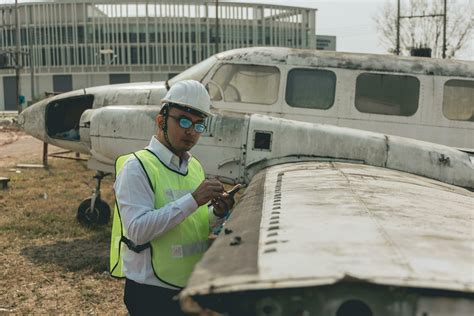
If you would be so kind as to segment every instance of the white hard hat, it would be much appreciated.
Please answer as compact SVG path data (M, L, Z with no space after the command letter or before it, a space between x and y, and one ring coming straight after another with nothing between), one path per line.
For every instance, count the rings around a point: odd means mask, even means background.
M207 116L212 116L210 109L210 103L211 103L209 94L203 84L197 81L193 80L183 80L175 83L169 90L165 96L161 101L162 104L166 103L175 104L192 109L201 113Z

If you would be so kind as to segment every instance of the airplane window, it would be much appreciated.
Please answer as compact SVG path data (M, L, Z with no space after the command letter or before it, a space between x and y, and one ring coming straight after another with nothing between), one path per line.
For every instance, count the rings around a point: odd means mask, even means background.
M294 69L289 72L287 81L286 92L286 101L290 106L294 107L318 109L329 109L334 103L336 80L336 76L333 71L314 69Z
M280 77L280 73L278 67L268 66L249 65L233 64L223 64L216 72L211 79L216 86L210 92L212 100L217 101L221 99L219 91L222 91L225 102L254 103L269 105L273 104L277 101L278 95Z
M254 136L254 144L253 149L264 150L272 151L271 150L272 136L272 132L264 131L255 131Z
M363 73L357 77L355 97L355 106L358 111L365 113L404 116L410 116L416 113L418 107L420 83L416 77L400 75L385 74Z
M170 86L179 81L184 80L192 79L194 80L201 81L204 77L214 65L217 61L217 58L214 56L212 56L207 59L187 69L186 70L170 79L169 82Z
M444 88L443 107L443 113L446 118L453 120L469 121L474 122L474 81L468 80L448 80L445 84Z
M214 82L210 81L207 85L207 88L212 101L221 101L222 99L222 95L221 90L220 90L218 85Z

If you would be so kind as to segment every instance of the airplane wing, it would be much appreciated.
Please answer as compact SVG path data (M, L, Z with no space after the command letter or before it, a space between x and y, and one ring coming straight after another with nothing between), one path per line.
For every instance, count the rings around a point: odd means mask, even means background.
M450 315L467 315L474 309L473 236L474 194L467 190L434 180L395 170L360 164L337 162L303 162L278 165L264 169L255 175L221 234L195 269L187 287L180 295L185 308L190 297L204 306L227 312L231 315L348 315L341 312L345 309L364 308L372 313L359 315L433 315L448 311Z

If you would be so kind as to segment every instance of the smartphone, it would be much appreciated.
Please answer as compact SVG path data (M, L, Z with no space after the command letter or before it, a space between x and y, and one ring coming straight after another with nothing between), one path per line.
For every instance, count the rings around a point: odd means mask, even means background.
M229 196L233 197L241 188L243 186L240 184L238 184L234 186L231 190L226 192Z
M236 193L242 188L242 185L240 184L238 184L234 186L230 191L226 191L226 192L229 196L233 198ZM208 206L209 207L211 206L213 201L211 201L207 204Z

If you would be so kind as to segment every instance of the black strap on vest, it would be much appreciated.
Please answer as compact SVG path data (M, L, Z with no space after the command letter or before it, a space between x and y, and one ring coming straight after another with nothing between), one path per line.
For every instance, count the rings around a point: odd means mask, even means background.
M132 251L136 253L139 253L144 250L150 247L151 247L150 241L145 244L140 245L136 245L129 239L124 236L121 237L121 242L125 243L128 248Z

